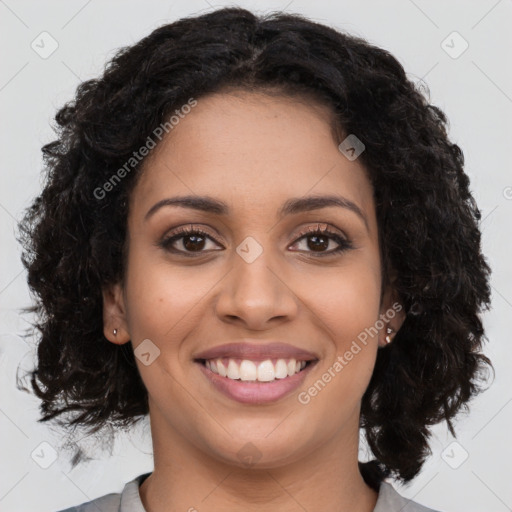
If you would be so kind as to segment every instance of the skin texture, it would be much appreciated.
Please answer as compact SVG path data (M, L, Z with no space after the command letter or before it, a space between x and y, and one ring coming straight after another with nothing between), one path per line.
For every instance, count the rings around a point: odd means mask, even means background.
M212 511L261 510L268 505L279 511L350 510L372 512L378 495L364 483L357 466L360 401L370 379L379 345L385 345L383 328L307 406L298 402L296 392L267 405L241 404L219 393L202 374L192 357L200 351L244 337L264 343L274 339L314 352L319 360L298 391L306 390L348 349L359 334L378 320L395 303L392 290L381 290L381 261L372 187L361 164L342 155L332 135L327 108L288 98L241 92L201 97L195 107L151 154L131 197L128 221L128 259L124 282L104 290L104 334L112 343L132 343L134 348L148 338L160 349L160 355L149 367L136 360L149 397L155 471L141 486L141 497L147 512L195 509ZM359 205L367 223L348 208L332 207L278 217L278 210L287 199L336 193ZM201 254L194 257L180 256L157 244L177 228L194 225L209 234ZM229 215L219 215L167 205L145 219L152 205L165 198L186 195L208 196L227 203ZM325 257L308 245L307 230L319 226L350 240L353 248ZM235 250L248 235L262 246L264 252L251 264L243 260ZM237 453L251 441L262 457L249 468L241 461ZM389 323L396 332L404 319L399 313ZM174 242L174 248L186 252L182 239ZM332 238L324 253L339 245Z

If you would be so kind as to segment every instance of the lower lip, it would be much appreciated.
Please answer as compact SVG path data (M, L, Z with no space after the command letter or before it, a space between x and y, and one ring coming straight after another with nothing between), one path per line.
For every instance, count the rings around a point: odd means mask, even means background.
M234 400L242 403L255 404L263 404L276 401L291 393L301 385L309 372L316 363L316 361L309 364L300 372L288 377L268 382L233 380L215 373L208 369L204 364L197 362L201 370L215 388L225 395Z

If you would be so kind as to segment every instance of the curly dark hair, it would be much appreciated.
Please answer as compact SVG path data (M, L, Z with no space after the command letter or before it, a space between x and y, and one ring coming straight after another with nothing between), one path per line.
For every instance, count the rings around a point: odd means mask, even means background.
M241 8L225 8L162 26L136 44L119 50L100 77L80 83L75 98L56 113L58 139L42 147L47 174L44 189L27 210L19 226L28 283L38 302L29 309L37 314L38 362L30 374L33 391L41 400L41 421L67 419L59 424L85 426L93 433L106 426L130 426L148 413L148 394L137 370L131 345L107 343L103 333L102 287L124 280L128 201L142 166L141 162L100 199L97 192L169 116L189 99L234 89L292 96L330 106L334 134L355 134L367 147L360 157L373 186L383 265L383 284L391 282L408 315L391 345L379 350L373 375L361 402L361 424L375 459L360 466L364 479L375 488L385 475L407 482L417 474L429 453L429 427L444 420L454 436L452 420L481 389L491 363L480 351L485 337L480 313L490 306L490 269L481 251L480 212L470 191L461 149L447 138L447 118L406 75L401 64L386 51L358 38L294 14L274 13L258 16Z

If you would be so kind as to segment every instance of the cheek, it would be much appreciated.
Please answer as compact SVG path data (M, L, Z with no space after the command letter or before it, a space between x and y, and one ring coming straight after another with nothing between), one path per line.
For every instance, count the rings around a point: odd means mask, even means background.
M337 351L341 350L367 328L375 323L378 318L380 305L381 283L378 262L355 257L351 263L333 270L331 272L308 279L302 295L309 308L322 322L336 345Z
M134 251L129 266L126 285L127 305L127 317L131 335L135 344L146 338L154 340L156 344L162 348L172 345L172 339L179 340L181 334L197 320L197 311L201 309L201 301L208 293L217 280L214 275L199 271L198 267L186 267L180 268L161 261L155 261L151 258L140 256Z
M182 383L189 379L188 371L190 363L186 349L188 337L200 324L205 315L202 301L219 279L210 272L202 272L196 267L180 268L161 261L156 261L147 255L134 249L131 255L126 278L127 320L133 347L135 351L140 343L148 339L160 350L159 355L148 365L143 364L141 360L136 359L140 375L154 403L162 405L168 403L171 395L176 411L188 406L189 395L183 392Z
M379 260L367 260L355 258L350 265L338 269L327 278L315 279L310 282L308 287L311 291L302 293L307 299L308 309L313 312L319 327L330 341L330 349L319 373L319 378L323 380L310 393L316 404L313 409L317 406L323 411L326 404L339 403L340 399L347 407L338 410L343 414L357 405L368 384L373 372L377 350L377 336L375 325L379 317L381 286Z

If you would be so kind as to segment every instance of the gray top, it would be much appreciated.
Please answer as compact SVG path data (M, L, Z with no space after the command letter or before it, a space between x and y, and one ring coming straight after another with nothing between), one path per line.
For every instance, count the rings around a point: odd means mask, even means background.
M141 501L139 491L139 486L150 473L145 473L128 482L121 493L114 493L108 494L83 504L59 512L146 512ZM428 508L402 497L389 483L382 482L379 489L378 499L373 512L439 512L432 509Z

